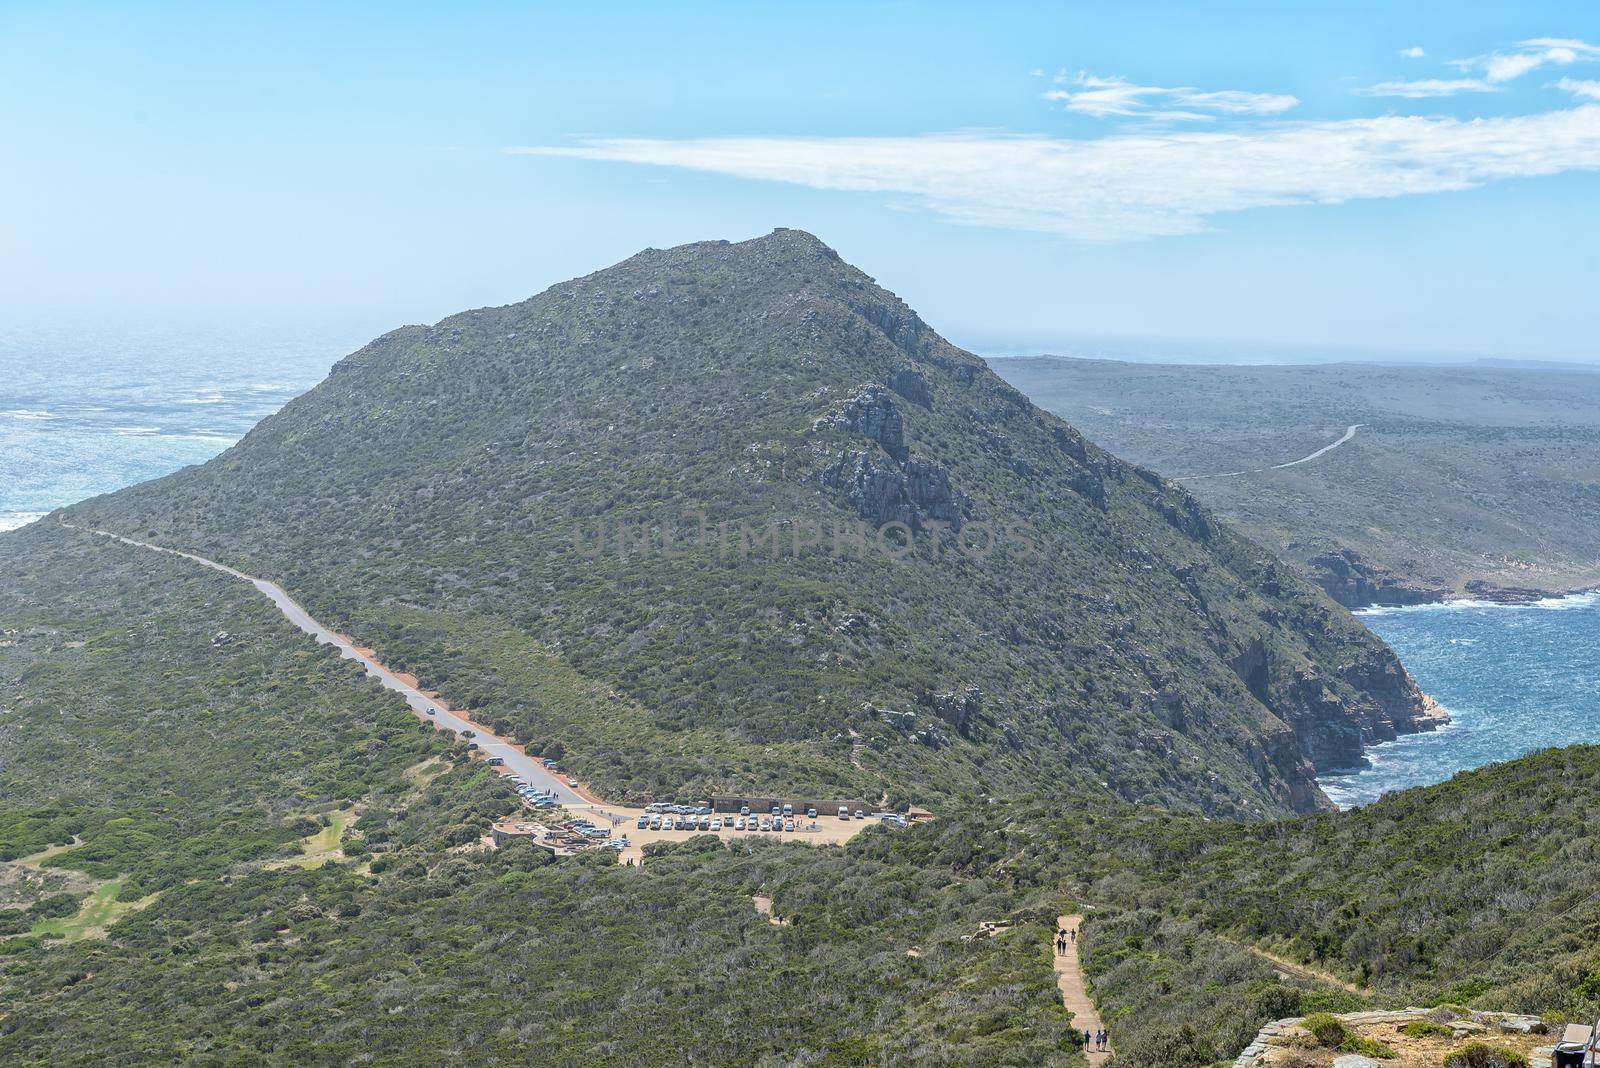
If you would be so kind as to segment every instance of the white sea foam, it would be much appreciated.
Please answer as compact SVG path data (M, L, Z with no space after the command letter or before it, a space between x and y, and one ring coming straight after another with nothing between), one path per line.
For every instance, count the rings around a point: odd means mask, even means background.
M9 410L0 410L0 417L4 417L18 420L39 421L51 420L57 418L54 412L41 409L13 409Z
M1563 610L1600 606L1600 589L1583 591L1525 602L1505 602L1476 599L1461 599L1423 604L1398 606L1375 606L1353 610L1353 614L1359 616L1372 616L1475 609L1520 610L1534 609Z
M43 518L48 512L27 512L15 511L13 512L0 512L0 531L14 530Z
M199 431L186 433L165 433L157 435L165 440L193 441L232 445L236 440L235 436Z
M158 435L160 431L159 427L128 426L130 427L119 427L113 428L115 433L120 436L145 436Z

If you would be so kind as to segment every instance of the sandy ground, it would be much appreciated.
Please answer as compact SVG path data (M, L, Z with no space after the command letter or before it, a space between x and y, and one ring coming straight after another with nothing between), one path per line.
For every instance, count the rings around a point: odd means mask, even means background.
M711 833L725 841L747 839L811 845L836 845L844 843L870 827L879 825L879 821L818 817L816 831L808 830L811 822L798 823L795 832L736 831L726 827L720 832L698 831L640 830L637 826L637 818L644 813L644 809L610 805L592 806L568 806L570 811L599 822L602 816L622 816L622 822L615 827L614 836L626 836L631 844L620 854L623 863L637 863L642 857L643 845L655 842L679 842Z

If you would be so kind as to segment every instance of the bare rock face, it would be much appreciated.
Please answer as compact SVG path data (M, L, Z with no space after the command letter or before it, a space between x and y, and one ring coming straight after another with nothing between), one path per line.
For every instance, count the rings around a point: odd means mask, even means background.
M933 395L927 379L919 372L910 368L897 371L889 378L889 387L907 400L924 408L932 409Z
M932 707L935 715L948 724L962 737L970 737L976 725L977 718L982 709L982 699L980 689L970 686L960 693L952 692L935 693L929 696L928 702Z
M864 436L879 443L892 456L903 463L909 454L904 441L904 420L888 391L879 386L867 386L846 401L840 410L817 421L813 426L817 429L833 429Z
M814 421L812 429L840 431L865 437L879 444L886 456L875 457L863 450L846 450L822 471L821 480L825 487L843 491L861 518L880 526L895 521L919 533L931 519L960 528L964 498L952 488L949 471L938 463L913 458L905 442L905 419L889 391L873 384L862 388L833 412ZM916 376L925 392L927 382Z
M1312 557L1307 561L1312 579L1337 602L1351 608L1379 605L1396 606L1439 602L1446 598L1448 590L1441 586L1423 586L1412 583L1362 558L1356 551L1346 548L1336 548Z

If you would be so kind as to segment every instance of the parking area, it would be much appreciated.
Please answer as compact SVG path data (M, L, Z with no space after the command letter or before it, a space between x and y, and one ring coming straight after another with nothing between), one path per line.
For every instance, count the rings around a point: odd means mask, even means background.
M652 842L682 841L710 833L726 839L746 838L806 844L842 844L871 826L908 827L911 820L897 812L869 811L863 804L798 802L753 798L762 808L741 799L714 798L702 803L659 802L642 807L564 801L547 788L529 783L519 775L507 774L525 805L533 811L533 820L526 822L497 825L497 840L508 835L532 837L543 847L563 855L593 847L616 850L624 862L633 863L641 859L643 846ZM925 818L930 814L913 809L915 818Z

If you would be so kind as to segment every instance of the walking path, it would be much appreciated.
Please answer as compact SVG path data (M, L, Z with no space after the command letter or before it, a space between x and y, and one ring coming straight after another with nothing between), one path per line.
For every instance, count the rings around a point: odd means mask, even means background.
M1178 480L1191 480L1232 477L1249 474L1258 474L1292 467L1312 461L1337 448L1353 439L1357 432L1364 424L1353 424L1348 426L1343 435L1335 441L1301 458L1263 468L1206 474L1178 476Z
M1053 953L1053 967L1057 974L1057 982L1065 1007L1072 1013L1074 1026L1080 1033L1087 1030L1093 1033L1100 1031L1104 1025L1087 991L1082 975L1077 938L1069 938L1065 953ZM1083 919L1082 915L1062 915L1058 919L1057 929L1078 932ZM1091 1066L1101 1065L1111 1057L1111 1050L1101 1051L1090 1048L1085 1051Z
M1370 996L1372 991L1321 969L1294 961L1256 946L1230 939L1223 940L1230 941L1293 977L1308 981L1324 983L1335 986L1354 994Z

